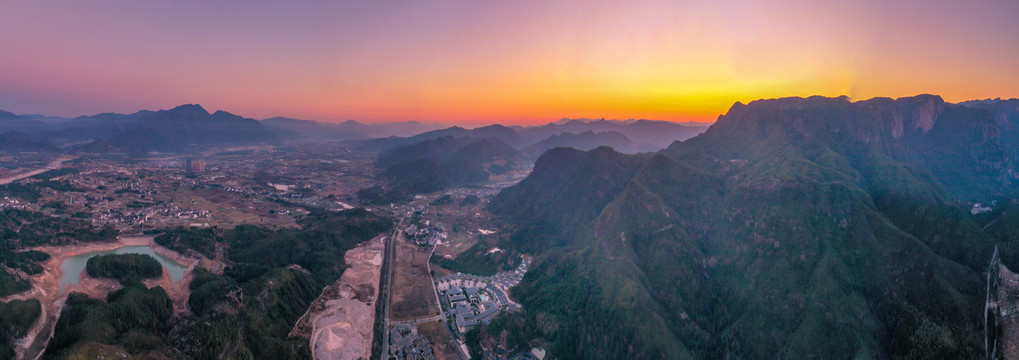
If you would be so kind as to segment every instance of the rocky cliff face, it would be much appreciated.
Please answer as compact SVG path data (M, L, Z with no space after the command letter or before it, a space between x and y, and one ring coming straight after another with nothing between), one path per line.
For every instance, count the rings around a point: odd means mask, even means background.
M737 104L703 134L645 158L598 150L587 152L558 149L545 153L527 179L494 197L490 210L513 221L515 246L540 255L539 259L515 293L526 309L541 309L525 315L527 323L554 324L522 337L551 339L550 351L559 358L838 358L851 354L860 358L980 358L983 354L980 315L983 295L981 274L996 243L957 203L1008 192L1014 181L1014 169L991 111L943 102L939 96L851 101L846 98L788 98Z
M947 103L940 96L921 95L897 99L879 98L852 103L847 97L831 98L820 97L759 100L746 105L737 103L703 135L683 144L685 148L705 147L716 156L732 159L735 151L746 152L751 145L767 139L813 143L831 143L843 150L859 155L875 152L929 171L956 199L969 200L989 197L1012 185L1016 177L1014 165L1019 151L1009 151L1007 144L1016 143L1012 148L1019 149L1019 135L999 131L1009 120L996 121L991 111L974 107ZM1007 115L999 115L1005 119L1012 119ZM1019 113L1013 118L1019 122Z
M1008 152L1013 164L1019 163L1019 99L1010 99L1006 100L996 99L990 99L986 100L977 100L961 103L961 105L972 108L986 110L991 113L996 124L1004 146Z

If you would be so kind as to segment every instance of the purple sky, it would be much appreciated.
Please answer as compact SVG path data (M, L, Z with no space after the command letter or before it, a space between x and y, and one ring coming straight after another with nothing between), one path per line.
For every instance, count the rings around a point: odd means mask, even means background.
M634 1L436 1L275 2L223 1L27 1L6 3L0 14L0 110L65 116L168 108L188 102L258 118L280 115L320 120L481 122L536 123L567 117L652 118L675 120L711 120L736 101L795 95L847 95L858 98L936 93L951 101L991 97L1019 97L1019 2L1015 1Z

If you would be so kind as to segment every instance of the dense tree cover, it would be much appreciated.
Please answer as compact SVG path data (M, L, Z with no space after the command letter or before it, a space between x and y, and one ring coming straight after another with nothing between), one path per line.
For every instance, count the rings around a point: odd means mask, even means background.
M343 256L346 251L392 227L391 219L378 217L362 209L339 212L314 211L300 221L302 229L271 229L253 226L242 226L228 230L174 229L161 238L162 244L182 251L215 249L207 243L221 244L227 247L226 260L231 264L221 276L198 269L189 285L191 294L187 302L191 314L171 323L163 307L165 294L160 288L146 289L138 282L131 283L117 293L127 292L133 296L111 294L106 302L91 299L79 294L72 294L68 301L69 308L58 322L58 331L46 354L50 359L99 353L97 349L112 349L141 357L157 356L196 359L305 359L311 356L307 341L301 338L288 338L291 328L325 286L338 278L344 268ZM123 263L110 263L110 268L120 267ZM149 304L146 308L135 300Z
M66 181L45 180L32 183L32 185L38 188L49 188L60 192L83 191L78 188L73 186L70 182Z
M362 209L339 212L313 211L298 221L302 229L271 229L253 226L240 226L225 232L215 240L228 246L227 259L232 262L222 276L200 271L189 285L193 291L187 302L194 314L181 320L175 327L171 336L175 347L194 359L242 358L267 358L282 359L311 357L306 340L287 337L292 327L325 285L338 278L345 267L343 256L346 251L392 227L392 220L378 217Z
M13 182L5 185L0 185L0 197L4 197L17 198L26 201L36 201L41 197L41 193L34 186L22 184L17 182Z
M230 260L250 271L250 264L261 265L271 268L285 267L289 265L297 265L311 272L314 278L323 285L330 281L339 277L345 267L343 260L343 253L367 239L353 238L343 238L333 233L315 230L299 230L289 229L273 230L252 226L240 226L224 234L224 239L230 244L226 255Z
M191 292L188 301L188 307L195 315L202 316L209 314L212 310L213 306L224 301L231 290L237 289L237 283L227 276L221 276L207 272L203 269L197 269L195 276L189 284Z
M46 171L32 176L31 178L40 180L45 181L51 180L57 177L79 173L78 169L74 168L63 168L59 169L55 169Z
M995 238L999 251L1001 262L1013 271L1019 270L1019 195L1014 199L1003 199L999 201L993 212L988 214L985 226L988 232Z
M393 227L392 219L375 215L363 208L356 208L337 212L314 209L307 215L301 218L297 222L303 229L324 231L332 233L359 243L369 239L381 233L389 231Z
M27 279L23 279L7 271L0 269L0 297L6 296L23 292L31 289L31 284Z
M494 245L483 239L453 259L437 255L433 255L430 261L444 268L449 270L471 274L484 275L493 275L500 271L512 270L519 264L520 258L520 254L511 249L507 249L494 253L489 253L489 251Z
M25 277L41 273L45 270L38 263L49 259L49 255L45 253L33 250L25 251L14 250L11 244L0 245L0 297L22 292L30 289L30 281Z
M221 276L199 270L189 285L192 291L187 303L193 314L176 322L171 322L172 305L162 288L147 289L135 279L161 274L162 268L152 257L134 254L99 256L92 258L86 266L90 276L113 277L125 282L125 287L110 294L105 301L90 299L83 294L71 293L57 323L53 339L45 353L45 358L69 358L92 357L104 353L121 353L140 358L192 358L209 359L232 358L309 358L310 352L306 340L288 337L289 330L326 284L338 278L344 268L343 257L345 251L392 227L392 221L359 209L340 212L314 211L300 222L304 229L275 230L250 226L244 226L226 231L213 231L177 229L162 239L175 248L191 251L215 242L228 247L227 260L232 264ZM42 238L34 224L48 220L37 213L12 211L8 217L0 217L0 224L22 239ZM33 271L29 264L49 259L47 254L35 251L21 251L19 242L0 242L0 260L8 267ZM69 223L53 223L67 228L50 229L49 235L73 231Z
M45 253L33 250L27 251L17 251L0 247L0 297L18 293L29 290L31 286L30 281L25 277L42 273L45 270L38 263L49 259L49 255Z
M49 255L38 251L24 251L26 247L42 245L56 245L77 242L111 241L115 239L118 232L111 228L98 229L86 221L79 219L66 219L50 217L42 213L16 209L5 209L0 212L0 297L25 291L30 289L30 283L26 276L42 273L44 268L38 263L49 259Z
M982 356L983 273L996 242L955 201L990 198L1008 190L1008 165L988 114L959 108L926 96L896 101L881 99L853 104L844 99L785 99L737 106L704 134L649 157L621 155L602 148L590 152L551 150L539 159L531 176L497 196L490 207L513 227L513 243L540 256L513 296L525 306L523 312L479 329L479 337L508 335L515 346L536 338L545 339L554 357L569 359L666 358L976 358ZM901 119L904 130L884 131L890 119ZM1011 240L1000 234L998 244ZM937 109L931 115L918 109Z
M194 251L209 258L215 258L215 245L220 231L216 228L192 229L180 227L167 230L157 236L154 241L160 245L180 253L186 253L189 251Z
M296 320L301 316L322 288L305 272L296 269L278 268L243 283L238 283L230 277L201 272L191 283L193 291L188 303L196 315L185 317L175 326L170 337L175 347L194 359L249 358L298 359L311 357L306 340L298 338L288 338L288 334Z
M25 336L38 319L41 313L41 303L36 299L31 299L27 300L15 300L5 303L0 301L0 358L5 359L10 359L14 358L14 340Z
M162 287L147 289L138 282L108 294L106 301L91 298L78 292L69 294L59 318L56 322L53 335L43 355L44 359L57 359L72 358L78 354L88 352L90 347L100 344L114 345L118 348L135 355L149 354L159 357L170 357L185 358L174 349L166 344L164 340L170 329L170 320L173 314L173 304Z
M140 281L144 279L156 278L162 276L163 270L162 265L154 258L146 254L107 254L90 258L87 262L86 267L86 271L88 275L94 278L110 278L118 280L122 284L128 284Z

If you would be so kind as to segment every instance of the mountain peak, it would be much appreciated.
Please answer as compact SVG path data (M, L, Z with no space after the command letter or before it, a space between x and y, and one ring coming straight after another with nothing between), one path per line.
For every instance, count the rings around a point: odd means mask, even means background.
M195 114L210 115L210 113L199 104L184 104L169 110L171 112L191 114Z

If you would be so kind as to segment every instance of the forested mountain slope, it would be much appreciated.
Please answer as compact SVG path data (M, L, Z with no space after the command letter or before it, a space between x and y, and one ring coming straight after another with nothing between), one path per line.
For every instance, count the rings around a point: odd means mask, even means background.
M485 331L508 328L516 339L544 338L557 358L976 358L982 356L983 273L995 242L957 205L962 201L990 198L1010 190L1015 172L989 112L946 103L934 95L902 99L876 99L854 103L845 98L790 98L737 104L705 133L648 157L621 155L603 147L587 152L557 149L542 155L530 177L494 198L490 209L515 226L514 245L539 254L539 261L514 294L524 305L524 313Z

